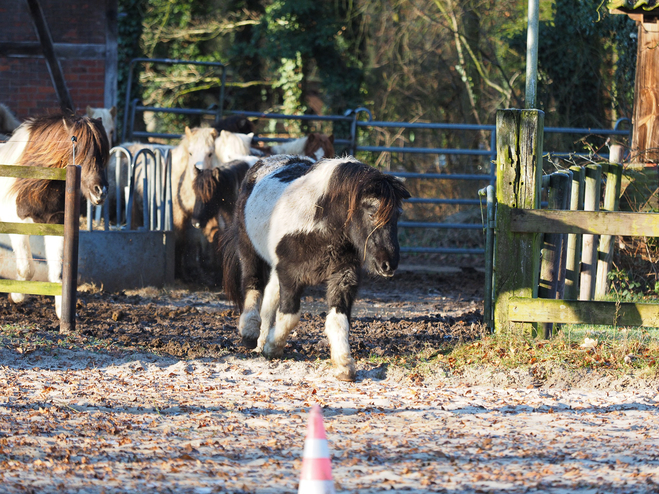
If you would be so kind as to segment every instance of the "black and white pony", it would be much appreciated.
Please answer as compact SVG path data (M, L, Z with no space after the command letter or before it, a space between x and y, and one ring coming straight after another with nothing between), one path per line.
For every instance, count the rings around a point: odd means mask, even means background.
M76 152L76 164L81 166L81 194L94 205L102 205L107 195L108 184L106 170L110 149L107 135L100 119L92 119L71 114L43 116L28 120L15 130L10 140L0 147L0 164L60 168L72 163L72 136L77 137ZM0 177L0 222L34 223L64 223L65 182L24 178ZM18 280L31 280L35 272L28 236L11 234L10 239L16 258ZM44 240L48 267L48 281L61 282L63 247L63 236L46 236ZM56 315L61 319L61 296L55 296ZM24 302L25 294L12 293L11 298L16 303Z
M338 380L354 381L356 372L349 345L349 323L352 306L360 283L362 264L370 272L386 277L392 277L399 263L399 245L397 237L397 222L403 200L411 197L402 182L350 157L314 161L306 157L279 155L261 159L247 172L239 195L233 224L221 240L224 259L224 287L228 296L241 310L239 329L244 345L262 352L268 359L282 356L287 337L300 318L300 300L304 287L326 282L328 309L325 327Z

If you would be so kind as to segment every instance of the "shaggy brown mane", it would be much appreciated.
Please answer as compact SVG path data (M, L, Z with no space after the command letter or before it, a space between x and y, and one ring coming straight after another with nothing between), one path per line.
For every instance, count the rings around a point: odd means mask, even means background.
M216 188L218 183L216 179L213 175L213 170L203 170L196 174L192 184L193 192L199 199L205 203L210 202L215 194Z
M72 144L71 137L75 136L77 140L75 148L76 152L75 164L81 166L83 176L88 172L96 173L106 167L109 155L109 145L105 131L100 120L72 114L68 115L52 115L33 118L24 123L29 133L29 141L17 164L23 166L33 166L53 168L63 168L72 163ZM28 196L26 200L36 202L48 186L51 181L34 179L17 179L12 188L19 198Z
M346 219L346 225L350 222L362 199L369 197L374 197L380 200L380 204L375 216L375 228L380 228L389 222L395 213L401 206L403 200L411 196L401 181L393 176L385 175L376 169L364 164L355 162L346 162L338 167L332 180L333 184L330 190L328 199L332 202L337 200L341 197L347 195L348 199L348 215Z

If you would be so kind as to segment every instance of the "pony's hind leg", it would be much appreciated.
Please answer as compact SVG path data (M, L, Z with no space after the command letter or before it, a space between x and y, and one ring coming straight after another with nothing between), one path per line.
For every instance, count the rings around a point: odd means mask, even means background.
M64 243L64 238L59 236L45 236L44 239L46 254L48 269L48 280L51 282L61 283L62 279L62 267ZM55 306L57 317L61 320L62 310L62 298L60 294L59 296L55 296Z
M356 295L359 282L358 268L352 267L347 268L331 276L328 281L327 300L330 309L325 322L325 332L329 341L332 362L335 367L335 375L337 379L344 381L354 381L356 376L355 363L350 353L349 336L349 320L353 302Z
M279 292L279 307L274 318L274 327L268 331L263 348L263 355L267 358L280 358L283 354L284 348L289 334L292 329L300 321L300 300L302 288L289 280L273 275L272 279L278 280L278 290L272 288L272 293ZM277 304L272 300L267 302L271 308L271 315ZM271 284L267 285L270 289ZM263 304L266 305L265 299Z
M17 280L24 281L30 281L34 275L35 271L34 263L32 257L29 241L29 236L23 235L10 234L10 239L14 253L17 273ZM25 302L25 294L21 293L11 293L10 297L13 302L19 304Z
M261 320L261 326L260 333L255 351L262 352L270 330L276 324L276 315L280 299L280 294L279 279L275 270L272 270L270 278L264 292L263 301L260 314Z

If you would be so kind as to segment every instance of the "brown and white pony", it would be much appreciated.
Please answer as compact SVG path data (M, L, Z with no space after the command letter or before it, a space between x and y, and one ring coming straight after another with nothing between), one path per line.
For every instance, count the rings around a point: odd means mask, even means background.
M94 205L101 205L106 198L108 184L106 176L106 169L109 153L109 143L101 121L70 114L38 117L28 120L19 127L8 142L0 147L0 164L60 168L72 163L72 136L76 137L76 164L81 166L81 194ZM64 214L65 182L22 178L0 177L0 222L26 222L63 224ZM35 271L29 243L29 236L11 234L10 238L16 258L18 280L31 280ZM61 282L63 246L63 236L45 236L45 243L48 268L48 278L50 282ZM25 294L12 293L10 297L16 303L24 302ZM55 296L56 315L61 318L61 296Z

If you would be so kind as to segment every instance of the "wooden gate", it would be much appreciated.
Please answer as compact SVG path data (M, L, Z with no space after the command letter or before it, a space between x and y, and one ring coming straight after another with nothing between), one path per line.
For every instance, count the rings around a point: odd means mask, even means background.
M538 334L538 323L559 323L659 327L659 304L629 303L583 300L577 300L591 297L568 290L564 297L555 292L540 289L542 234L602 235L611 238L616 235L659 237L659 215L647 213L625 213L610 211L540 210L540 194L542 183L542 146L544 113L537 110L500 110L497 114L497 159L495 260L493 271L493 326L496 331L508 331L516 324L533 334ZM608 261L601 247L599 253L593 249L590 259L582 257L581 264L574 267L582 278L586 272L592 273L597 260Z
M81 167L74 165L69 165L64 169L42 168L30 166L0 165L0 176L20 178L29 178L66 181L65 204L65 217L63 225L57 224L17 223L0 222L0 233L12 234L64 236L64 242L62 277L62 283L57 283L34 281L0 280L0 292L11 293L20 293L53 296L62 295L62 316L60 322L60 332L65 333L75 331L75 312L77 288L78 254L80 203L81 194L80 187Z

